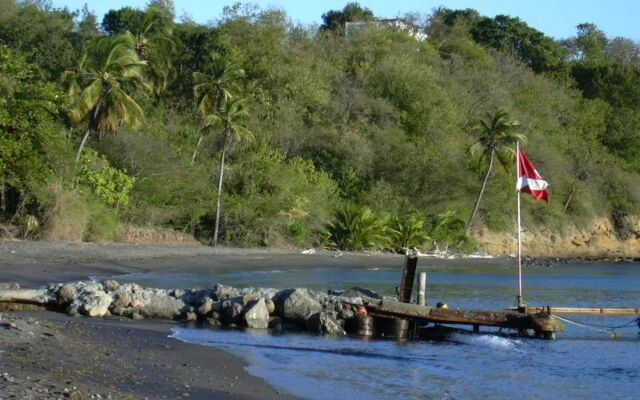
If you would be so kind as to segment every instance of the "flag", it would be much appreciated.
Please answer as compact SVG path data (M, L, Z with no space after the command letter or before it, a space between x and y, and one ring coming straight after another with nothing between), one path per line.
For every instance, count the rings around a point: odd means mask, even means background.
M531 194L536 200L542 200L548 203L549 201L549 197L548 182L544 180L535 168L535 167L522 151L523 150L519 150L518 155L519 162L517 186L518 191Z

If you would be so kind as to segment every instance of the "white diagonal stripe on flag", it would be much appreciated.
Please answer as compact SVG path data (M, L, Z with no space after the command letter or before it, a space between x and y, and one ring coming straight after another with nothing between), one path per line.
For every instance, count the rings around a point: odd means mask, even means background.
M538 179L532 179L524 176L519 178L518 179L517 186L517 190L520 190L525 187L529 187L533 191L540 191L545 190L548 186L548 182L544 180Z

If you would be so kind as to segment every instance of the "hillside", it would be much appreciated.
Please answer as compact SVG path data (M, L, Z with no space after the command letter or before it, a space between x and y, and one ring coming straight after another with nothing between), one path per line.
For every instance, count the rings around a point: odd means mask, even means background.
M622 38L609 38L593 24L580 24L575 37L556 42L519 19L506 16L484 17L474 11L439 9L427 18L407 17L402 24L379 23L370 11L353 3L326 13L322 27L292 25L284 12L237 5L227 9L223 18L207 26L188 21L176 22L170 1L152 1L145 11L126 7L102 16L4 0L0 7L0 222L7 235L57 240L124 241L129 231L145 229L195 236L199 241L237 246L324 246L350 249L449 246L464 250L499 248L486 237L507 237L514 231L515 207L513 139L525 135L524 148L552 189L549 205L523 196L523 222L543 240L570 231L588 231L595 224L608 224L607 237L638 251L636 215L640 214L640 55L638 43ZM487 171L487 186L468 236L464 234ZM358 29L345 30L345 22L363 22Z

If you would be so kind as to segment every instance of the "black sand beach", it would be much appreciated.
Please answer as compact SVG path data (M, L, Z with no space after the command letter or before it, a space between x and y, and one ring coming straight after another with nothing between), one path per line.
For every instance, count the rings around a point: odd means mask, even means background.
M0 398L34 398L38 399L61 398L133 398L262 399L285 399L290 397L270 387L263 381L248 374L243 361L221 350L183 343L167 337L171 329L180 323L167 321L133 321L121 318L101 319L74 318L58 313L44 311L24 312L2 312L0 319ZM401 265L402 257L382 254L347 254L328 252L308 255L282 251L212 248L201 246L188 247L81 244L67 243L7 241L0 243L0 282L15 282L24 287L39 287L51 282L61 282L147 271L164 272L180 270L287 268L311 266L369 265L382 267Z

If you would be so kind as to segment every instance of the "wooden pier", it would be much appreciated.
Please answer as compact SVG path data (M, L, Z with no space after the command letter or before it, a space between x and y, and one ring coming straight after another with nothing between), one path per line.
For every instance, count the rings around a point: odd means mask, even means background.
M421 276L417 304L410 303L417 267L417 254L409 252L405 260L400 285L397 289L399 301L385 300L366 303L359 312L360 334L364 336L373 336L394 337L402 339L410 339L420 337L418 328L428 325L435 327L437 331L445 330L450 326L471 326L474 332L480 332L480 326L513 330L523 336L529 336L544 339L554 339L557 332L564 331L564 326L559 318L553 318L557 314L572 314L614 316L640 316L640 308L583 308L551 307L528 307L523 305L502 311L488 311L449 309L446 305L432 307L425 304L426 276Z

